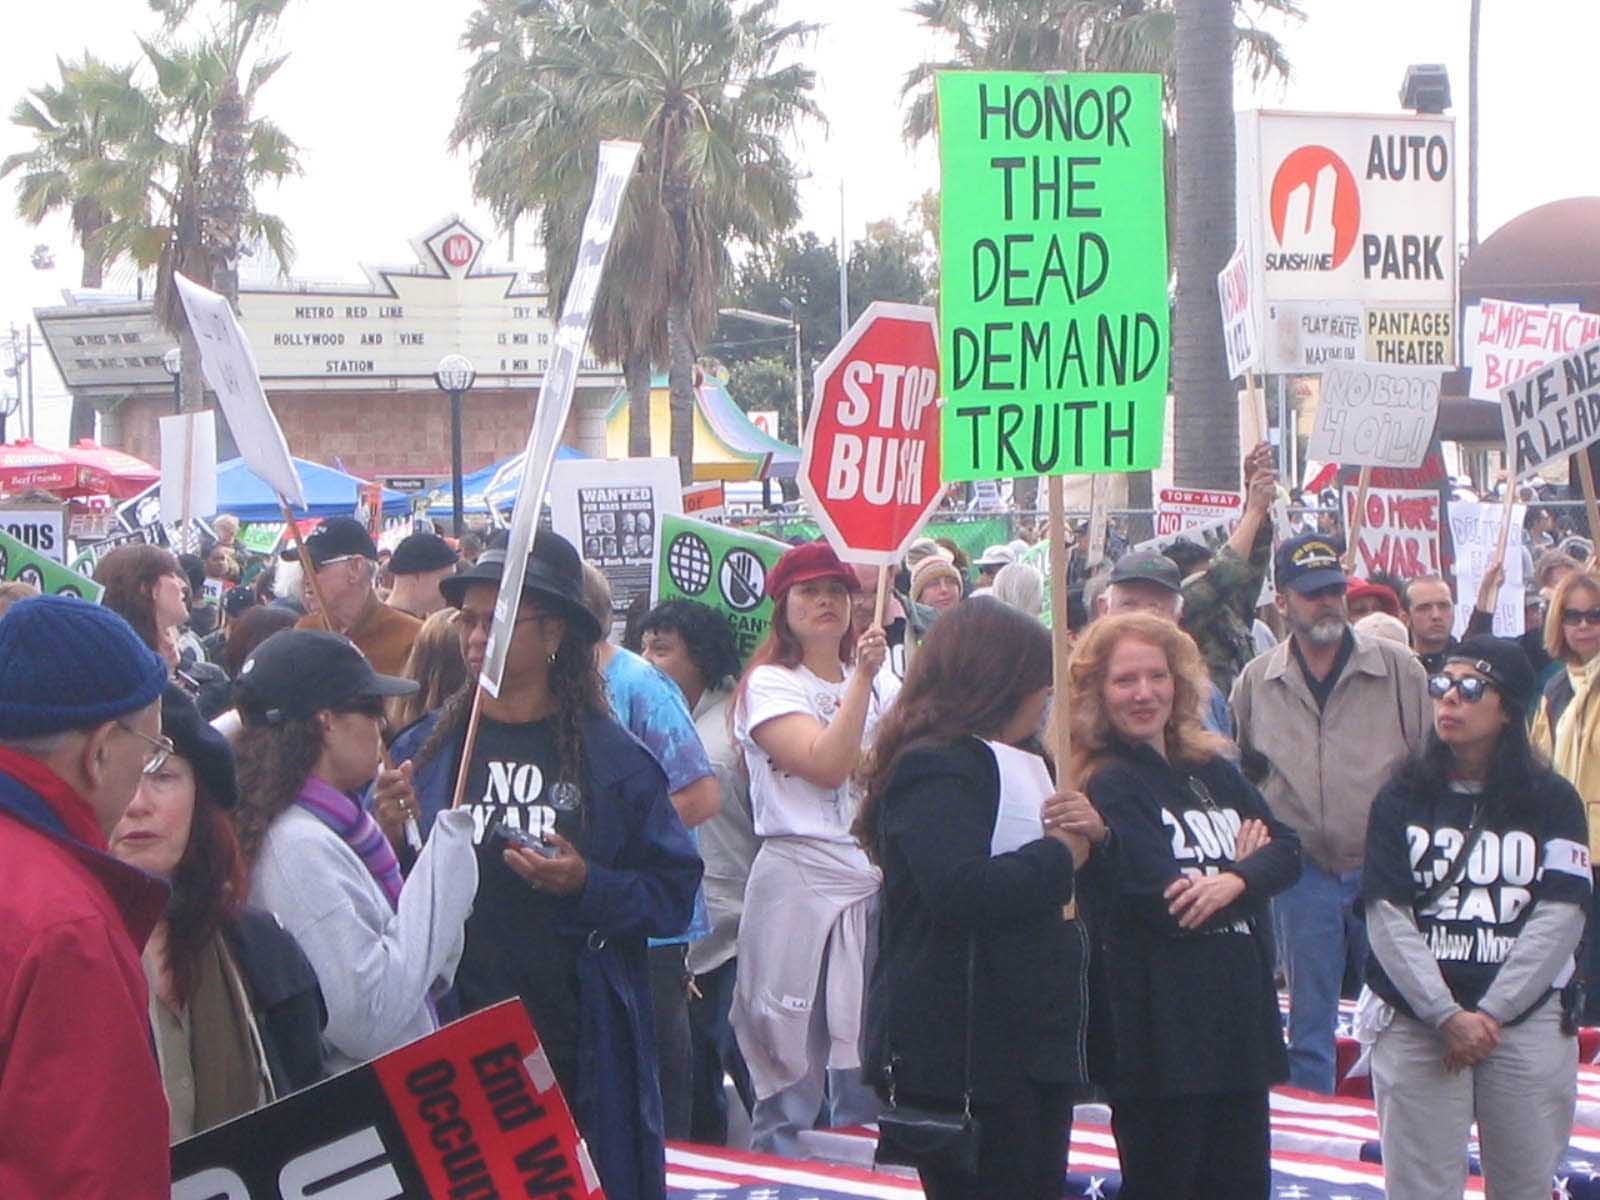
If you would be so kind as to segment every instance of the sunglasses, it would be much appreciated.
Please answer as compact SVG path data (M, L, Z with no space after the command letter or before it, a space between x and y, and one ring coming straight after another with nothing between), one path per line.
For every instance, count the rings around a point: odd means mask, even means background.
M1456 677L1445 673L1440 673L1429 678L1427 685L1429 695L1436 700L1443 700L1453 688L1457 690L1463 702L1470 704L1479 702L1487 690L1494 686L1489 680L1477 675Z
M1588 609L1582 609L1566 608L1562 614L1562 624L1575 626L1581 624L1600 626L1600 607Z

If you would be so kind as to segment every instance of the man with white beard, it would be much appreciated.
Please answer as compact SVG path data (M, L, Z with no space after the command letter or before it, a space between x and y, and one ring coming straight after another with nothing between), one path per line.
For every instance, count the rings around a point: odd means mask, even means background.
M1277 604L1291 634L1281 645L1252 661L1234 684L1231 702L1244 769L1260 787L1274 815L1294 828L1302 843L1305 867L1299 881L1272 901L1279 952L1290 988L1290 1083L1330 1095L1335 1089L1335 1021L1348 954L1360 968L1366 953L1365 931L1354 909L1360 885L1368 812L1379 789L1400 762L1422 747L1432 716L1425 671L1404 645L1353 633L1348 621L1339 543L1323 534L1309 532L1282 543L1276 555Z

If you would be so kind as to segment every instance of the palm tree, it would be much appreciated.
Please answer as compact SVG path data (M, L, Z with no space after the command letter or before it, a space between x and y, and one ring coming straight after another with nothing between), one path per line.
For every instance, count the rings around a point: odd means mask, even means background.
M252 191L260 184L298 174L297 146L272 121L252 116L260 91L284 63L286 56L255 57L253 50L279 18L288 0L224 0L221 19L208 22L204 33L189 42L177 39L196 8L196 0L150 0L163 19L162 39L140 43L155 78L155 90L129 89L142 95L154 118L119 154L100 163L90 174L113 217L102 233L109 256L129 256L139 267L156 269L155 314L180 339L182 408L187 412L205 407L198 353L172 279L179 272L224 294L237 306L239 248L243 237L261 238L283 266L292 258L292 245L282 219L255 208Z
M32 133L34 147L11 155L0 162L0 177L17 173L17 216L35 226L58 212L66 212L83 256L80 287L101 288L107 260L101 232L111 219L103 200L86 181L96 164L113 154L152 120L148 107L131 84L134 66L114 66L86 52L78 61L57 60L60 84L48 83L29 92L13 107L12 122ZM94 437L94 407L76 398L71 401L70 439Z
M671 449L686 483L692 476L695 348L714 328L721 283L730 271L729 241L760 245L799 218L796 173L783 142L802 120L821 115L809 94L815 75L802 65L778 65L815 27L806 23L777 23L778 0L756 0L737 9L729 0L486 0L467 33L467 46L479 53L468 77L452 142L474 150L474 189L504 219L538 209L550 256L552 291L569 279L575 216L586 202L599 137L629 137L643 143L639 173L624 214L596 318L596 349L622 358L631 393L630 452L640 447L640 383L666 352L671 400Z
M1179 404L1177 481L1190 486L1208 486L1191 474L1196 467L1208 471L1211 486L1237 487L1237 412L1230 387L1223 407L1213 376L1191 373L1188 360L1197 347L1224 365L1215 280L1233 246L1234 195L1231 87L1233 64L1238 61L1257 82L1273 77L1286 78L1290 67L1280 42L1246 16L1247 0L1202 0L1211 17L1203 27L1205 58L1185 40L1194 30L1191 0L916 0L912 12L951 40L952 52L946 60L921 64L909 73L901 92L907 103L903 129L913 142L934 133L933 75L945 69L991 69L1156 72L1166 80L1169 247L1177 249L1178 308L1172 358ZM1193 148L1185 155L1184 137L1226 142L1226 167L1214 164L1209 193L1195 219L1212 222L1200 232L1227 245L1215 266L1205 266L1214 250L1183 256L1195 233L1182 198L1189 194L1179 176L1186 163L1198 171L1206 165ZM1216 72L1227 91L1222 103L1192 117L1185 109L1183 70L1187 64L1193 85L1203 85L1193 74L1202 67L1211 73L1209 96L1216 100ZM1299 0L1249 0L1249 9L1302 18ZM1130 478L1130 504L1137 509L1152 505L1148 472ZM1026 508L1036 503L1037 480L1018 480L1017 503ZM1186 333L1185 308L1193 321L1206 323L1208 343ZM1186 392L1201 379L1212 380L1208 391ZM1184 283L1186 261L1191 285L1201 291L1192 296Z

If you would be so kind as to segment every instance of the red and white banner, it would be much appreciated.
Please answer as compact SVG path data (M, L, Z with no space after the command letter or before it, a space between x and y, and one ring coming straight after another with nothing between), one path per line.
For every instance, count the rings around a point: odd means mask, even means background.
M1165 488L1159 491L1155 534L1159 537L1189 529L1212 525L1222 519L1236 519L1242 514L1242 497L1236 492L1191 489Z
M1261 338L1259 326L1259 311L1253 295L1254 286L1247 246L1241 242L1218 278L1218 290L1225 347L1230 378L1237 378L1258 365L1261 352Z
M1354 573L1367 579L1376 571L1386 572L1402 579L1441 572L1440 497L1438 491L1369 487ZM1346 530L1352 527L1358 489L1353 486L1343 488L1343 507Z
M876 301L870 305L814 373L814 403L807 426L798 480L800 491L837 554L846 561L892 565L899 559L943 497L945 489L940 480L939 369L937 332L933 308Z
M173 1200L253 1200L270 1197L317 1197L339 1200L373 1197L563 1196L576 1200L604 1200L597 1174L522 1004L514 998L474 1014L428 1036L255 1112L178 1143L172 1147Z
M1535 370L1600 338L1600 315L1581 312L1573 305L1547 306L1486 298L1467 310L1465 355L1471 367L1470 398L1499 404L1501 390Z

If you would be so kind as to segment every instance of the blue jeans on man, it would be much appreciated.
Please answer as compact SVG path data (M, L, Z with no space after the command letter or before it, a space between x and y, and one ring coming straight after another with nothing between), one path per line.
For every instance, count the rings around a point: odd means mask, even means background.
M1367 946L1364 923L1355 910L1361 879L1360 869L1331 874L1307 858L1299 881L1272 900L1279 955L1287 976L1290 995L1289 1048L1290 1085L1325 1094L1333 1094L1337 1081L1335 1033L1347 958L1355 960L1358 978L1363 973Z

